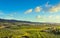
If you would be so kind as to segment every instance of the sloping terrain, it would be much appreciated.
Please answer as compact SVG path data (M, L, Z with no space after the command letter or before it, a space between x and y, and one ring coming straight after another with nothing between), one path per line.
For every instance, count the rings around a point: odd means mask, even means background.
M60 38L60 24L58 23L44 23L34 22L24 21L10 20L0 19L0 38Z

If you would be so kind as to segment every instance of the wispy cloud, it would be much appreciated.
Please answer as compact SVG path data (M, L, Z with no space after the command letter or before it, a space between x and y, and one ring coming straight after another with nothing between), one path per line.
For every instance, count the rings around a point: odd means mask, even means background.
M39 12L43 9L39 6L35 8L35 12Z
M47 16L43 16L37 15L36 19L37 18L36 20L42 22L60 22L60 15L50 15L46 17Z
M60 11L60 4L53 6L49 9L49 12L54 13L56 13Z
M26 14L27 14L34 12L38 12L36 13L41 12L42 8L39 6L37 6L37 7L33 9L29 9L24 12Z
M50 7L53 6L49 4L49 0L47 3L46 1L45 7Z
M55 5L50 5L48 1L46 4L44 5L45 7L42 6L40 7L40 6L37 6L36 8L33 9L34 10L30 9L25 12L25 14L30 13L33 11L34 13L39 13L42 14L42 12L44 12L44 15L41 16L41 15L39 15L37 14L37 16L35 16L37 20L39 20L39 21L44 21L44 22L60 22L59 18L60 19L60 15L57 14L56 13L59 13L60 10L60 3ZM50 15L50 13L54 13ZM56 15L54 15L55 13ZM45 17L44 15L46 15ZM49 14L50 16L48 16ZM47 13L46 13L47 12ZM47 14L48 14L48 15Z
M31 13L33 10L34 9L29 9L25 11L25 14Z
M49 16L48 16L46 20L48 21L49 22L60 22L60 15L51 15ZM48 19L49 20L47 20L47 19Z

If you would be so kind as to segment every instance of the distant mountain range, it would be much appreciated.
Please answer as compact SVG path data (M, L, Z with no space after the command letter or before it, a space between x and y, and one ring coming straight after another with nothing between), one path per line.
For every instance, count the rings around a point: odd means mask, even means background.
M36 22L26 21L16 20L12 20L4 19L0 19L0 22L6 22L15 23L13 22L24 23L35 24L60 24L60 23L55 23L43 22Z
M1 19L0 18L0 22L21 22L25 23L23 22L30 23L30 21L25 21L13 20Z

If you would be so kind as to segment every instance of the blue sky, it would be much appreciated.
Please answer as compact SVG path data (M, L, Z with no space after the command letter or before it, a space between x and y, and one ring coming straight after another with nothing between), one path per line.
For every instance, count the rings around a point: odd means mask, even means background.
M21 20L27 21L38 22L59 22L60 24L60 0L0 0L0 18L4 19L8 19Z

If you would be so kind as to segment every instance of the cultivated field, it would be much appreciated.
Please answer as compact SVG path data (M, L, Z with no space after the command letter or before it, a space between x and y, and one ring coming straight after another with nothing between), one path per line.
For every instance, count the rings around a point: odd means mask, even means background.
M33 24L35 25L29 24L23 24L19 25L15 23L0 23L0 38L60 38L60 25L54 24L56 25L52 24L45 24L37 25ZM19 22L19 24L20 24L20 23Z
M32 22L22 21L10 20L0 20L0 38L60 38L60 24L58 23L44 23Z

